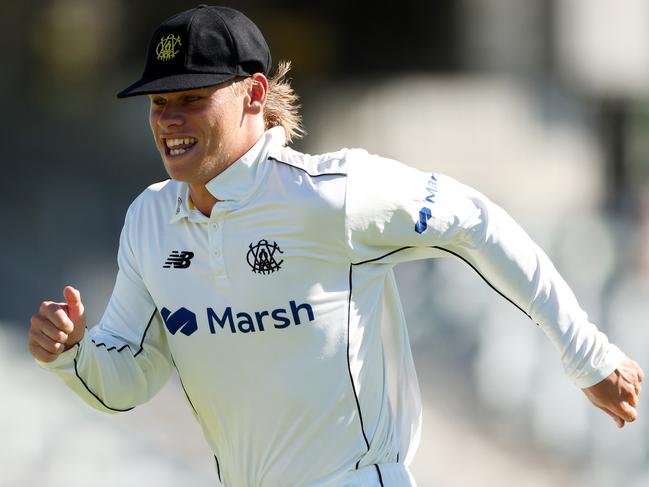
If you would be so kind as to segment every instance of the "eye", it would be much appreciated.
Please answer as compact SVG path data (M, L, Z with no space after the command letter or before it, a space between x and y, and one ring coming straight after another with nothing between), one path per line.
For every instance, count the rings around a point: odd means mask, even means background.
M184 101L187 103L192 103L202 99L202 97L198 95L189 95L184 97Z
M160 97L154 97L151 99L151 103L154 105L161 106L166 104L166 100L164 98Z

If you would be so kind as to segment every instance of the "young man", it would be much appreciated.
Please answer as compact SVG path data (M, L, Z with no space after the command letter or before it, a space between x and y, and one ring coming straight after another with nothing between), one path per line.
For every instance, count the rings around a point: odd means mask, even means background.
M119 270L113 294L101 322L87 331L79 290L64 288L65 303L43 302L31 322L29 349L42 366L57 374L89 405L106 412L126 411L152 398L176 368L190 404L215 455L220 480L228 487L415 486L407 467L417 448L421 411L418 387L392 269L400 261L452 255L468 263L495 291L539 324L556 346L568 376L621 427L635 418L643 372L592 325L546 256L504 211L472 189L439 174L427 174L357 149L315 156L298 153L284 145L300 132L294 93L283 79L286 66L270 81L271 56L261 33L247 17L229 8L200 6L167 19L152 36L143 77L117 96L149 95L153 137L171 179L148 187L127 211L118 254Z

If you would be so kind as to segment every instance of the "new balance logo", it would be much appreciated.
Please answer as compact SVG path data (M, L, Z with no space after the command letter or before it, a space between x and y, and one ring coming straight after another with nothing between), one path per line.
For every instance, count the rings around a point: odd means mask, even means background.
M163 268L185 269L189 267L191 263L191 259L194 257L194 253L189 251L172 251L168 258L163 266Z
M183 307L172 313L167 308L163 307L160 312L166 327L173 336L179 331L188 337L198 330L196 315L191 311Z

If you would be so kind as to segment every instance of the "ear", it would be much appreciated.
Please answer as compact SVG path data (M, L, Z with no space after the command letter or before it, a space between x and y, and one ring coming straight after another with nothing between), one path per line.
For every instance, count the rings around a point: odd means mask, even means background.
M263 109L266 103L268 88L268 79L261 73L256 73L251 76L252 83L250 85L248 92L248 99L247 108L250 114L259 114L263 112Z

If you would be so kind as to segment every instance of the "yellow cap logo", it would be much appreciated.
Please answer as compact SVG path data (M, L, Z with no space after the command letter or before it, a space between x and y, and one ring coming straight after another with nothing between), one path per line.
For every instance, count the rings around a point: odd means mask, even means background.
M180 37L172 34L168 34L167 36L161 38L156 48L157 59L163 61L169 60L174 58L178 53L180 51L175 48L182 45Z

